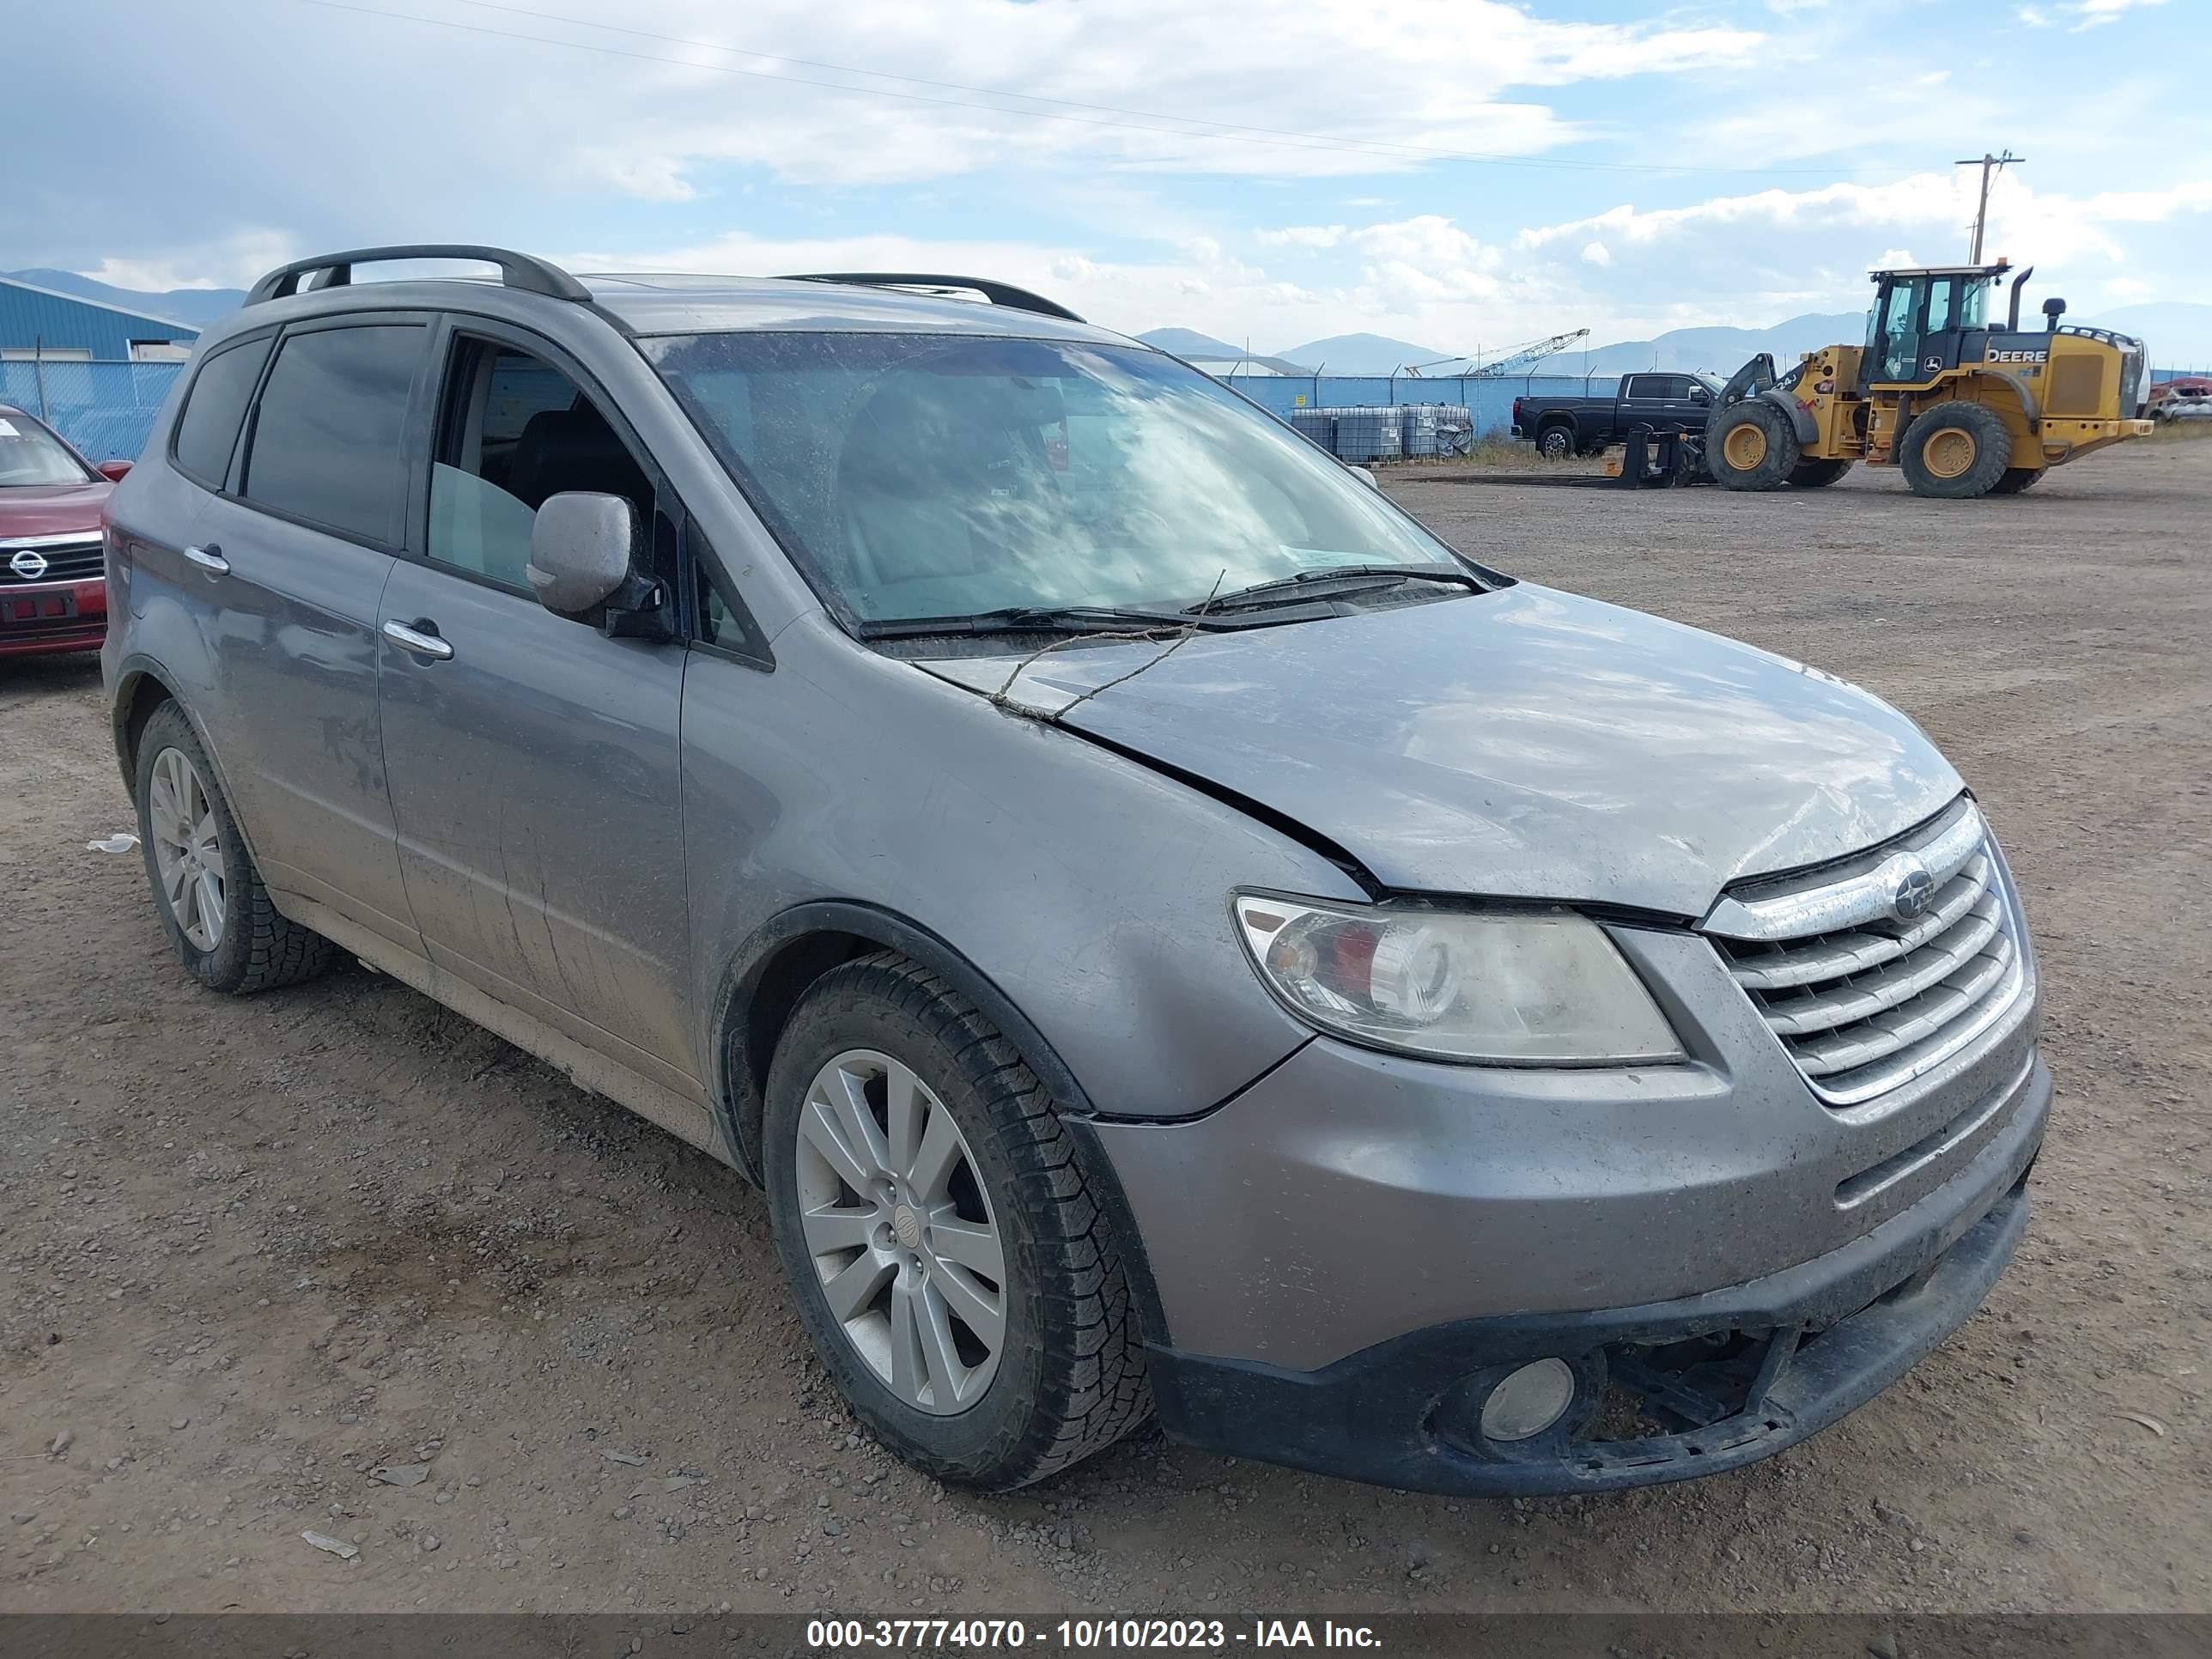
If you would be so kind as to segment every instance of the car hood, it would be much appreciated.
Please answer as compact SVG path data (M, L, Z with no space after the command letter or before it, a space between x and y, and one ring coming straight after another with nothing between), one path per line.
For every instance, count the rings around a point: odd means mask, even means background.
M75 532L99 533L102 507L113 485L104 482L65 485L0 487L0 541Z
M1631 611L1527 583L1491 593L1273 628L1192 636L1179 645L1075 641L1020 666L1006 655L927 660L921 667L1014 704L1255 802L1337 844L1392 890L1605 902L1694 918L1738 878L1817 863L1894 836L1937 811L1963 787L1959 776L1910 719L1861 688L1771 653Z

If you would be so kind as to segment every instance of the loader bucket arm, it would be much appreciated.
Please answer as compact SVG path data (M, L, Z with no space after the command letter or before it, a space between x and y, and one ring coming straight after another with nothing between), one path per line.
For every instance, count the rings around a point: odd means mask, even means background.
M1715 405L1717 412L1772 388L1778 380L1774 358L1769 353L1759 353L1746 362L1723 386Z

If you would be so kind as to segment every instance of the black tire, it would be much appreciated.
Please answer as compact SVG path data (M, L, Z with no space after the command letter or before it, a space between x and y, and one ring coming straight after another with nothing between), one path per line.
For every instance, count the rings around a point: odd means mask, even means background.
M1899 465L1914 493L1938 499L1972 499L1991 492L2008 471L2012 440L1998 414L1978 403L1953 399L1936 405L1914 416L1899 447ZM1939 455L1964 449L1963 458L1939 471L1931 463L1930 449ZM1954 436L1964 438L1964 446L1954 444Z
M1112 1444L1150 1416L1151 1399L1143 1351L1112 1222L1090 1194L1051 1097L1011 1044L943 978L895 953L882 952L834 968L805 993L778 1042L768 1083L762 1139L770 1218L787 1279L817 1354L848 1405L885 1446L915 1468L949 1483L999 1492L1038 1481ZM909 1067L958 1125L1006 1253L1005 1333L994 1375L975 1402L952 1414L935 1414L900 1397L862 1357L829 1306L801 1220L797 1141L807 1090L830 1060L857 1048L877 1051Z
M1990 493L1998 495L2017 495L2033 488L2045 474L2049 469L2008 467L1996 484L1992 486Z
M305 981L326 970L335 952L331 941L278 913L258 873L203 745L179 705L164 702L148 720L137 742L135 786L142 853L158 917L185 969L200 982L226 994L246 994ZM153 822L154 774L158 761L171 750L188 761L204 791L223 865L223 920L210 948L204 948L190 939L163 887Z
M1789 477L1788 483L1791 488L1825 488L1835 483L1850 472L1854 463L1846 459L1802 459Z
M1547 459L1565 460L1581 453L1574 428L1568 423L1556 423L1541 428L1536 436L1535 446L1539 454Z
M1708 426L1705 449L1707 465L1716 481L1729 489L1741 491L1771 491L1784 487L1799 465L1802 453L1791 422L1781 410L1765 399L1751 399L1721 410Z

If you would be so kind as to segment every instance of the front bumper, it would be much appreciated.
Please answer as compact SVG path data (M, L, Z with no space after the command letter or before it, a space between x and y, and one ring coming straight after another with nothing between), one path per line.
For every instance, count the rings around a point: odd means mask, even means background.
M1575 1313L1515 1315L1454 1321L1389 1340L1310 1372L1155 1346L1150 1362L1158 1419L1170 1435L1207 1449L1410 1490L1479 1495L1595 1492L1689 1479L1741 1466L1803 1440L1880 1394L1967 1319L2000 1275L2026 1227L2027 1173L2040 1147L2051 1088L2039 1061L2031 1068L2026 1098L2005 1130L1940 1188L1852 1243L1808 1262L1735 1285L1669 1301ZM1568 1360L1577 1375L1577 1404L1548 1431L1510 1445L1486 1441L1478 1425L1486 1388L1517 1365L1551 1356Z
M105 638L107 616L106 592L103 579L75 581L0 584L0 657L98 649Z

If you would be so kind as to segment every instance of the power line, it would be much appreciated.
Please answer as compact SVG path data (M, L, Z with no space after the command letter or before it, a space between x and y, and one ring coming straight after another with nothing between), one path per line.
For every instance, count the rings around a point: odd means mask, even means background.
M942 82L769 53L477 0L460 2L531 19L619 33L658 42L975 94L980 96L1044 102L1139 118L1118 120L1052 110L1015 108L884 88L853 86L769 70L696 62L621 48L331 0L293 0L296 3L336 11L694 70L805 86L853 96L886 98L995 114L1148 133L1158 137L1211 139L1271 147L1388 157L1462 161L1478 164L1544 169L1675 175L1691 173L1761 177L1795 173L1832 178L1837 172L1864 169L1747 169L1595 161L1507 155L1250 126ZM1139 125L1143 121L1173 121L1181 127Z

